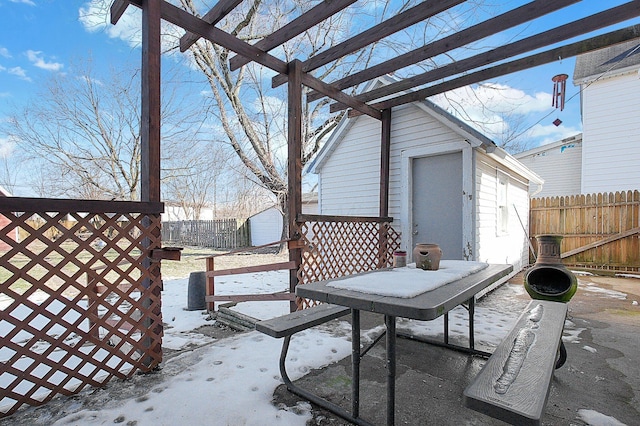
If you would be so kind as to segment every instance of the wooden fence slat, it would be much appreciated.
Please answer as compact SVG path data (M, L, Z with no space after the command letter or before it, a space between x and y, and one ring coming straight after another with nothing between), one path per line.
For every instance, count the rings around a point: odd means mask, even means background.
M231 249L249 246L249 240L245 223L238 228L236 219L219 219L215 220L197 220L173 221L163 222L162 227L162 237L164 241L188 246L211 247L226 249Z
M573 266L626 271L640 271L640 237L637 230L640 226L640 190L609 193L583 194L561 197L552 197L532 199L530 205L530 235L551 234L563 235L562 251L565 264Z

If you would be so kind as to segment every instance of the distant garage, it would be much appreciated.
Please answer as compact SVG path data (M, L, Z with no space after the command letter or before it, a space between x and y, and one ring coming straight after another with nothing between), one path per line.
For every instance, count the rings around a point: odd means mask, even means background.
M253 246L258 246L280 241L282 239L283 221L283 214L276 206L272 206L248 218L250 233L250 244ZM317 192L303 194L302 207L303 214L318 214L318 199Z

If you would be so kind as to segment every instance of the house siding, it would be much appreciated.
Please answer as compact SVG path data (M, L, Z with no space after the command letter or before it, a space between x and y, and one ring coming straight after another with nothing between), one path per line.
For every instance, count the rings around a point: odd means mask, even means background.
M320 214L329 215L378 216L379 209L380 138L381 126L379 121L365 116L356 118L346 133L344 138L324 164L319 182L320 192Z
M534 153L521 155L515 155L517 159L544 179L544 183L541 191L535 193L535 197L544 197L580 194L581 190L582 148L582 144L581 140L570 140L559 144L555 143L547 149L537 150ZM530 191L538 191L537 186L533 185Z
M340 143L323 165L320 180L321 213L327 215L347 215L378 216L379 210L380 184L379 186L381 126L380 122L365 116L359 116L345 133ZM403 151L424 145L427 138L431 147L437 152L461 150L457 147L451 148L451 143L459 143L462 138L414 105L408 105L393 109L391 132L392 148L390 154L390 174L389 213L394 219L393 226L399 230L402 224L400 219L402 188L401 157Z
M491 263L508 263L513 265L516 272L528 264L528 218L529 206L528 185L524 178L507 169L485 154L477 151L475 172L476 212L475 238L476 244L476 260ZM498 183L498 173L503 173L508 176L507 202L508 206L508 227L506 232L502 233L498 231L497 193Z
M626 190L634 190L640 188L640 168L637 163L640 156L640 121L637 116L640 109L640 80L637 72L602 79L583 90L583 120L584 124L582 168L582 193L610 192Z

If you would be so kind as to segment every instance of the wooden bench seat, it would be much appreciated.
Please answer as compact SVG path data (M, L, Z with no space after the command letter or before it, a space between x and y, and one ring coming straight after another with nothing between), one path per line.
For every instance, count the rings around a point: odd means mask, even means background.
M515 425L539 425L548 397L552 375L556 365L557 354L560 349L562 333L567 312L567 305L559 302L533 300L519 318L515 326L493 353L474 380L464 391L464 405L474 410Z
M309 308L271 319L260 321L256 323L256 330L273 337L278 338L289 336L306 329L346 315L350 312L350 308L331 304L321 304Z

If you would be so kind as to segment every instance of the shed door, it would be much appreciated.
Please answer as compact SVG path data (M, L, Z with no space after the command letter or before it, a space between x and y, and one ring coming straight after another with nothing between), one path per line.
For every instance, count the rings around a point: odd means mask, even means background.
M450 153L413 159L412 170L412 220L413 245L420 243L437 243L443 251L443 259L463 259L463 191L462 152Z

